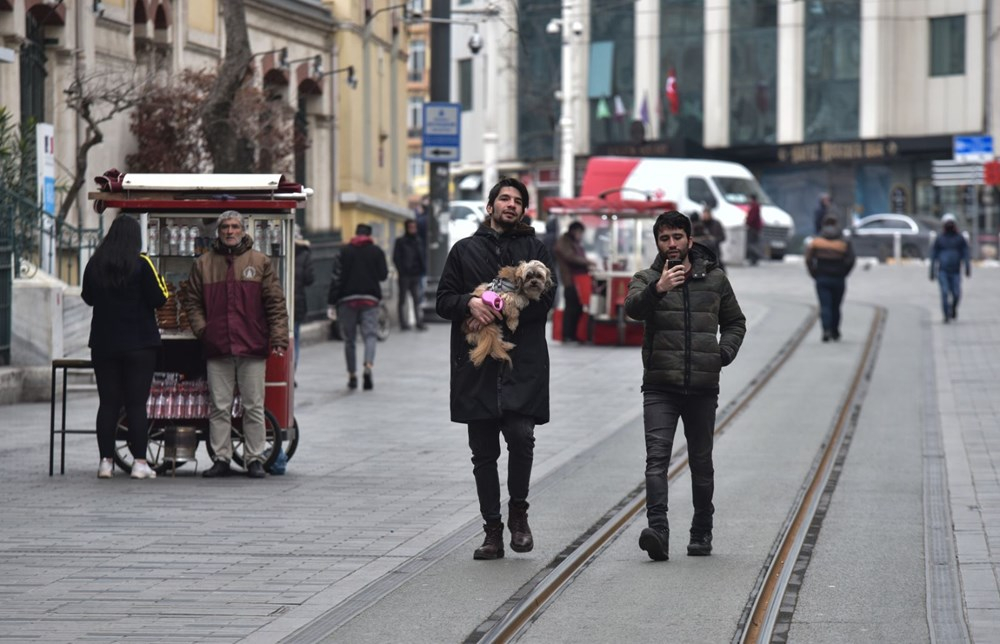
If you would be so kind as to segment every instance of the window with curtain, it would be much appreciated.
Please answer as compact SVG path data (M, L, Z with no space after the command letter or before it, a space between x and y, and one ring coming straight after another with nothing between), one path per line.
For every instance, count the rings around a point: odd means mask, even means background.
M965 73L965 15L936 18L930 19L930 76L961 75Z

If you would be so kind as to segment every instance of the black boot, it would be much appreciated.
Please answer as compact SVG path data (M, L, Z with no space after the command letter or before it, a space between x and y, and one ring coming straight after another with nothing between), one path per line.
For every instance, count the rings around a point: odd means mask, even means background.
M485 538L483 544L474 551L474 560L490 560L503 558L504 554L503 543L503 531L504 527L503 523L498 521L492 524L484 524Z
M665 561L669 559L669 528L657 529L648 527L642 530L639 540L639 545L642 550L646 551L649 557L655 561Z
M511 537L510 546L513 551L521 553L528 552L533 549L533 539L527 518L527 512L528 506L527 502L516 504L510 502L509 507L509 519L508 526L511 533Z
M707 556L711 554L712 550L712 534L711 530L706 531L702 530L696 530L692 529L690 535L690 540L687 550L688 556Z

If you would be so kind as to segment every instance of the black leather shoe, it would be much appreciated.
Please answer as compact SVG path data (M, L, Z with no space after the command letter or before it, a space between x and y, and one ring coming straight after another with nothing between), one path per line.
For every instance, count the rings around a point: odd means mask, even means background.
M688 556L709 556L712 551L712 534L710 530L706 532L692 532L687 550Z
M503 538L503 532L504 526L502 522L498 522L494 524L484 524L485 537L482 545L474 551L474 560L492 560L504 557Z
M653 528L647 527L640 532L639 544L640 548L645 551L652 560L657 561L665 561L669 559L669 530L658 530Z
M348 388L352 390L356 390L358 385L357 377L353 374L349 375Z
M262 465L259 461L254 461L249 464L247 471L247 476L251 478L265 478L265 472Z
M230 464L226 461L219 460L214 462L211 468L203 472L202 476L206 478L225 477L230 475Z
M363 374L363 390L373 390L373 383L372 374L370 369L366 369Z
M509 516L508 527L511 533L511 537L510 546L513 551L521 553L528 552L533 549L533 537L527 519L527 504L519 505L509 504Z

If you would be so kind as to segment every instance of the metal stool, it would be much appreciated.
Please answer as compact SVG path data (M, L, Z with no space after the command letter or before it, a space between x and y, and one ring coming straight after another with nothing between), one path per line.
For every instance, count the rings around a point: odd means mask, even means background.
M96 434L96 428L86 429L66 429L67 376L69 370L93 370L93 365L90 360L82 359L57 359L52 361L51 386L49 475L53 476L54 450L54 442L56 433L61 434L61 453L60 474L65 474L65 440L66 434ZM56 382L58 370L62 370L61 425L57 431L56 427L55 415L56 409Z

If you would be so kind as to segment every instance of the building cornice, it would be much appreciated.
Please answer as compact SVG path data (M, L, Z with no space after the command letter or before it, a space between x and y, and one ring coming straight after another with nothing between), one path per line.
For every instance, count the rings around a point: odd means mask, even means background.
M399 220L410 218L412 212L405 207L396 205L370 196L366 194L355 192L341 192L339 201L342 206L352 206L385 216Z

